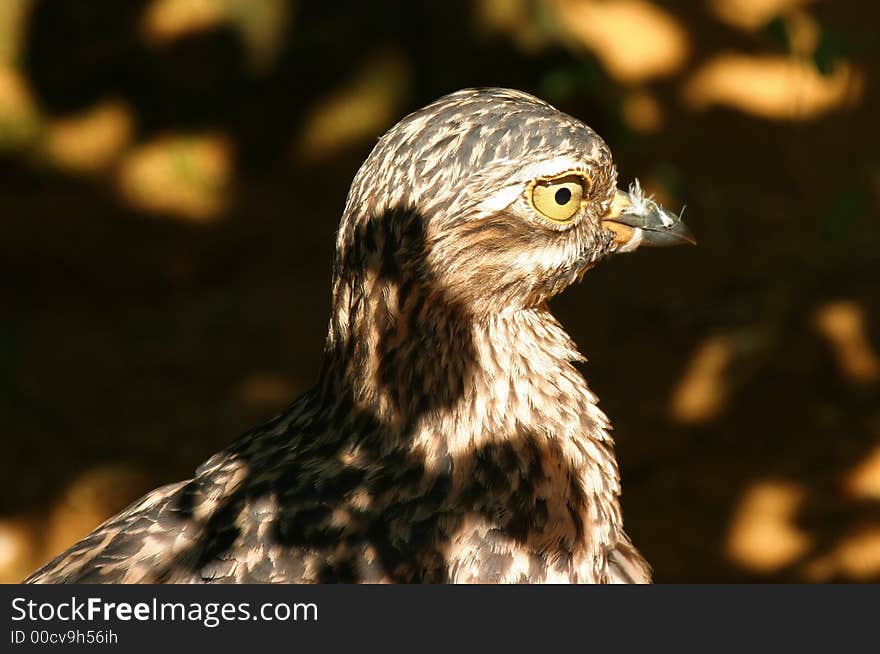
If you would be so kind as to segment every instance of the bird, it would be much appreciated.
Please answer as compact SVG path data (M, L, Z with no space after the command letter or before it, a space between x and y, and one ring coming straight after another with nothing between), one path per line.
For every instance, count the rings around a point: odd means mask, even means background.
M315 385L271 420L250 431L198 467L193 478L153 490L25 579L34 583L651 583L651 568L623 530L620 477L609 422L579 369L584 358L547 304L607 256L645 246L696 243L685 223L645 194L637 183L620 191L610 148L588 125L525 92L497 87L455 91L408 115L379 139L352 181L336 237L331 288L331 314L321 367Z

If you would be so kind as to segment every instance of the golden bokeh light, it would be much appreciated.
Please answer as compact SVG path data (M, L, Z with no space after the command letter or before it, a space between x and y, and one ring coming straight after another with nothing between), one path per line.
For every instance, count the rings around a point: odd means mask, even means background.
M880 501L880 445L878 445L859 463L845 475L843 485L845 493L851 498L863 500L875 500Z
M531 53L539 51L547 45L551 39L544 25L535 19L534 4L531 0L477 0L474 6L474 16L477 29L484 33L493 34L498 33L507 35L521 51Z
M60 495L50 513L43 536L45 557L49 558L54 553L62 551L83 537L130 502L141 495L149 484L147 476L135 469L121 465L103 465L87 470L74 479Z
M851 581L876 582L880 579L880 526L858 529L844 537L828 553L813 560L804 566L804 575L810 582L829 582L843 578Z
M664 119L662 106L655 95L645 90L637 90L625 96L622 107L623 119L627 126L634 131L643 134L650 134L659 131L662 127Z
M290 0L153 0L144 14L142 24L145 37L151 44L162 45L180 38L224 25L232 27L240 36L248 54L249 63L254 71L261 72L269 68L275 60L281 49L294 5Z
M767 480L755 483L746 490L735 509L728 532L726 547L728 557L737 565L750 571L765 574L776 572L793 563L808 551L812 540L795 523L795 517L806 493L800 485L780 480Z
M26 22L35 0L1 0L0 5L0 66L13 66L19 64L25 32Z
M644 0L547 0L557 13L561 29L586 48L594 52L611 77L624 84L634 84L678 72L686 64L690 48L689 35L677 18L664 9Z
M35 556L39 549L33 530L28 524L21 520L13 520L5 519L0 521L0 583L17 583L29 573L37 563Z
M143 20L143 25L146 36L150 39L161 43L217 26L224 20L224 4L215 0L155 0L148 7Z
M856 383L868 383L876 381L880 378L880 360L867 335L867 323L863 308L853 301L840 300L828 303L819 308L815 315L814 325L817 330L827 341L834 353L838 369L843 376Z
M788 14L801 7L811 4L815 0L710 0L709 6L714 16L729 26L749 31L760 29L775 17Z
M135 147L120 163L118 175L118 187L123 199L139 210L167 215L194 222L208 222L217 218L228 205L233 172L233 157L228 139L221 135L169 135Z
M134 128L132 111L122 102L110 100L99 104L76 116L55 119L47 122L45 134L40 145L40 155L53 165L68 172L83 174L93 174L103 172L114 163L131 140Z
M787 15L784 19L790 50L794 56L808 58L814 56L821 37L821 29L819 23L809 13L802 11L794 11Z
M724 408L728 392L725 374L735 354L735 346L728 336L714 336L708 338L696 349L689 362L681 379L673 392L670 408L673 419L683 424L695 424L707 422L718 416Z
M226 0L234 5L232 11L235 24L247 49L249 63L255 72L264 72L274 64L284 44L295 3L291 0Z
M831 74L823 76L812 62L779 55L749 55L734 53L719 54L701 66L684 85L683 96L685 103L693 110L704 110L714 106L734 108L750 115L772 120L811 120L835 110L854 105L861 97L863 90L863 74L851 64L839 63Z
M0 151L17 149L25 147L33 143L39 134L41 120L38 109L28 84L23 76L13 68L0 65Z
M295 149L297 155L306 159L321 159L360 142L378 137L393 121L403 102L409 83L409 69L402 57L393 52L383 52L367 60L358 70L351 81L317 103L304 122Z

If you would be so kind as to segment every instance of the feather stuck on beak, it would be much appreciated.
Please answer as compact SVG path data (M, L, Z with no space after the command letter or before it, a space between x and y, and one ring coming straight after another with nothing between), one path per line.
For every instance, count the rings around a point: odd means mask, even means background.
M614 233L615 252L630 252L642 245L649 246L667 246L685 244L696 245L696 240L690 230L682 221L680 217L668 211L644 194L640 184L637 179L630 187L628 193L618 189L608 212L602 219L602 226Z

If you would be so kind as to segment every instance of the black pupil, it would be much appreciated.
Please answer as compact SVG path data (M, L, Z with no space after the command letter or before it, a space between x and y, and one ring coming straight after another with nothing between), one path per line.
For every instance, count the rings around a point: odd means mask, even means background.
M563 206L567 204L571 199L572 195L571 191L567 188L564 187L557 190L554 196L555 200L559 205Z

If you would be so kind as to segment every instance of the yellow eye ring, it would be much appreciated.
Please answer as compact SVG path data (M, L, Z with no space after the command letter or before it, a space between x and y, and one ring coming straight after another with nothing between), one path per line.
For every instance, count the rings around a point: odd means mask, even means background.
M578 211L589 189L587 181L582 175L568 174L554 178L537 180L532 184L529 194L529 200L534 209L544 217L554 222L561 223L568 223Z

